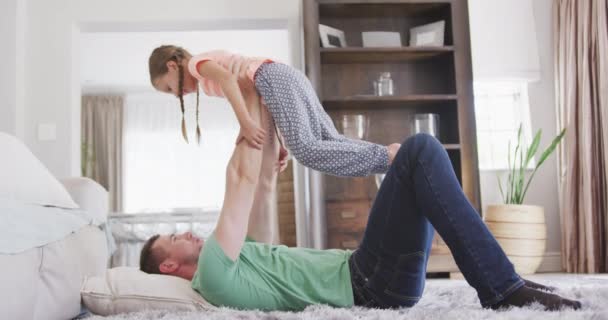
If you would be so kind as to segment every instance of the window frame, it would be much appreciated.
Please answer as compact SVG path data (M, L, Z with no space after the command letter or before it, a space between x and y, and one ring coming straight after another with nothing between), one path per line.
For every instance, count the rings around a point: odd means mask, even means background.
M497 155L491 149L489 150L480 143L479 137L490 134L490 137L500 134L509 133L513 137L509 138L511 144L510 148L511 162L515 149L517 134L517 126L511 130L498 129L496 130L489 129L479 125L481 121L480 117L486 113L479 108L484 108L491 102L487 101L493 99L497 100L509 95L518 96L513 104L514 112L518 117L517 122L522 123L522 145L529 146L533 137L532 133L531 118L528 89L528 80L489 80L487 81L474 81L474 96L477 130L478 169L483 172L488 171L508 171L508 161L500 162L494 159ZM529 171L535 169L536 161L534 156L525 170ZM490 152L491 161L484 161L480 156L482 152ZM495 139L489 143L494 146L501 143ZM491 114L499 116L500 112L490 112ZM492 122L498 121L494 118ZM505 158L508 156L503 154Z

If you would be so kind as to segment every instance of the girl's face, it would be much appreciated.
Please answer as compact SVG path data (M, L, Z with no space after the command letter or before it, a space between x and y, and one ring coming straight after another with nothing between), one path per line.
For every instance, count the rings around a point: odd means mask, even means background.
M177 97L179 96L179 73L178 64L174 61L168 61L167 64L168 72L158 77L154 81L154 87L159 91L171 94ZM196 92L198 83L197 79L190 74L187 69L187 61L183 67L183 73L184 77L183 88L183 94L186 95L190 93Z

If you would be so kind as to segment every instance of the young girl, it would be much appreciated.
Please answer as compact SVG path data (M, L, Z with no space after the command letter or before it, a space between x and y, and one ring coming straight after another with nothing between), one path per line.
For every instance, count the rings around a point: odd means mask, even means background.
M246 57L224 51L213 51L193 56L181 47L167 45L155 48L149 59L150 80L155 89L172 94L179 98L182 112L182 134L188 142L184 118L183 95L196 92L197 96L196 118L197 122L196 135L200 141L200 129L198 123L198 87L200 86L207 95L227 98L234 110L241 129L239 136L245 139L254 147L261 148L266 132L253 121L247 112L245 99L260 98L272 116L286 142L288 148L299 162L308 167L329 174L339 176L366 176L370 174L386 172L400 146L396 143L388 146L384 146L360 140L348 139L337 132L330 118L325 112L311 84L303 74L290 66L267 59ZM281 159L288 153L282 148Z

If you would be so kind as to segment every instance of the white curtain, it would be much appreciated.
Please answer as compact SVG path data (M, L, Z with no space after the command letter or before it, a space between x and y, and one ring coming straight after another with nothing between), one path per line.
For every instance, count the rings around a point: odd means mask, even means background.
M238 131L238 124L229 104L225 99L210 98L201 94L200 107L200 118L202 137L200 146L196 145L194 134L196 126L194 121L195 107L195 95L185 96L186 119L190 145L181 138L180 124L181 114L178 98L165 94L152 92L128 94L125 101L124 154L124 212L152 212L173 211L177 208L200 208L219 209L222 205L225 188L225 168L234 149L234 144Z

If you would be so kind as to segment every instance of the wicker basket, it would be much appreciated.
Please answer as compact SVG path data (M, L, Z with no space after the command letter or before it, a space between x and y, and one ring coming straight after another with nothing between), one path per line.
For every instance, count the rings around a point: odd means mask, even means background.
M544 211L543 207L527 205L489 205L484 215L484 221L501 246L519 274L531 274L536 272L542 261L546 247L546 229Z

